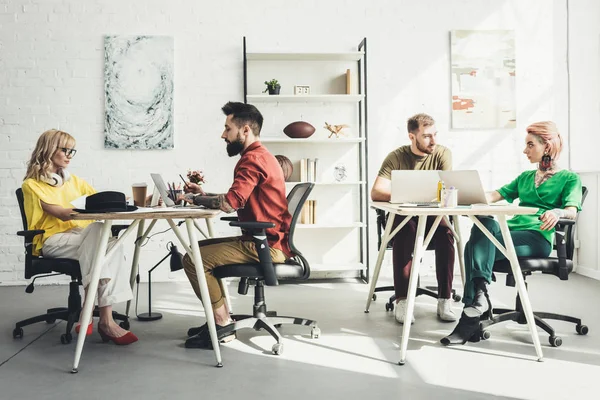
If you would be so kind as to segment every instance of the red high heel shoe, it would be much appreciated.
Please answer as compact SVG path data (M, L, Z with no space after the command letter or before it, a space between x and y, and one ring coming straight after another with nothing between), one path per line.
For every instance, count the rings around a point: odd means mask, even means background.
M93 330L93 322L90 322L87 328L86 332L86 336L90 336L92 334ZM75 331L78 335L79 333L81 328L80 324L77 324L75 328Z
M100 324L98 327L98 331L103 341L104 342L113 341L117 345L128 345L137 341L138 341L138 337L136 335L129 331L124 335L120 337L114 337L109 335L101 329Z

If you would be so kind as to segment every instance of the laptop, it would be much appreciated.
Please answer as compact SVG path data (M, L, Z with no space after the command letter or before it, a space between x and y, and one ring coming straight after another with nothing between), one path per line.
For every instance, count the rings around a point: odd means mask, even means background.
M409 206L438 207L439 203L436 201L437 197L437 185L440 177L437 170L393 170L391 176L391 195L390 204L400 204L404 206Z
M458 204L461 205L488 204L486 196L478 171L474 170L463 170L459 171L438 171L440 178L444 181L444 185L446 189L453 187L458 189Z
M155 185L155 190L157 190L165 206L172 208L180 208L184 207L193 208L204 208L203 206L199 206L186 204L182 205L175 204L175 203L168 195L168 189L161 175L156 173L150 173L151 177Z

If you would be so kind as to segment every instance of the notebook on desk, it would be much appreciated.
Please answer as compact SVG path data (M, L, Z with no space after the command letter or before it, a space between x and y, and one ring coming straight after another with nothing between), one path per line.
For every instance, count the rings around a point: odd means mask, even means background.
M396 205L400 205L404 207L438 207L439 203L436 201L437 197L437 185L440 178L437 170L393 170L391 176L391 196L390 203Z
M172 208L204 208L203 206L189 205L179 205L174 202L168 195L168 190L166 185L161 175L156 173L150 173L151 177L155 185L155 188L158 192L165 206Z

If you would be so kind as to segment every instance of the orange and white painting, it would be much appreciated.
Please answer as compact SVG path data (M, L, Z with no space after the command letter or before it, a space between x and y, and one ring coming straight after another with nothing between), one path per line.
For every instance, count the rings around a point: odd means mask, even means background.
M515 58L515 47L514 30L456 30L451 32L452 96L452 129L515 128L516 124Z

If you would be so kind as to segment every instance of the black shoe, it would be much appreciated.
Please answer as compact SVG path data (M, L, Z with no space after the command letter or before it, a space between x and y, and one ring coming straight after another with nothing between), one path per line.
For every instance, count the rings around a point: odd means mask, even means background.
M189 338L185 342L185 348L191 348L212 349L213 347L208 329L207 324L205 324L198 328L190 328L193 329L198 329L201 331L199 333ZM220 343L226 343L236 339L236 333L232 331L233 323L224 327L216 324L217 333L217 337Z
M190 328L187 332L187 336L190 337L197 335L203 331L206 330L208 330L208 326L206 322L204 325L198 327L194 327Z
M468 341L475 342L479 342L481 333L480 322L480 317L469 317L463 312L459 321L459 322L450 335L441 339L440 342L445 345L464 345Z

